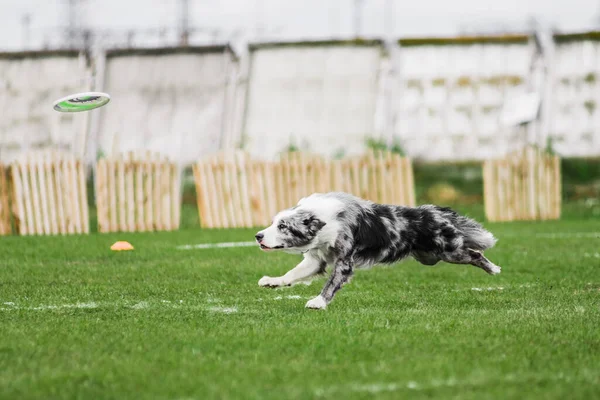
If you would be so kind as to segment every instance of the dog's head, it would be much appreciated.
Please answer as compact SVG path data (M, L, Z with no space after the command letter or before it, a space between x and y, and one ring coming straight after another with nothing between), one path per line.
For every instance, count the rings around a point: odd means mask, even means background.
M278 249L295 252L308 250L318 245L318 232L327 224L316 217L313 212L306 210L295 208L290 210L286 210L278 214L274 219L272 225L261 231L255 235L256 240L262 250L268 251Z

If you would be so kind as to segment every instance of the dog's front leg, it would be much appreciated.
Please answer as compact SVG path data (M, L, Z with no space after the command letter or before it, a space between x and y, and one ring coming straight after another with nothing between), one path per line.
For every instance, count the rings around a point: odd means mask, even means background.
M325 309L332 300L335 294L343 285L349 281L353 273L353 265L352 256L346 256L338 258L335 262L334 268L329 279L322 290L320 295L310 300L306 304L306 308L317 309Z
M308 253L306 253L302 262L299 263L296 267L289 271L285 275L278 277L271 277L265 276L259 280L258 285L264 287L273 287L290 286L313 276L314 275L325 271L326 266L325 262L314 257Z

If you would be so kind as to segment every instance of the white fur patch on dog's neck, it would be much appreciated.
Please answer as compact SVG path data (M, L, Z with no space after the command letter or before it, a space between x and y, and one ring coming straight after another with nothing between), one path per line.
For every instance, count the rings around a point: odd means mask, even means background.
M344 203L337 198L324 195L317 193L302 199L298 203L297 207L292 211L299 210L306 210L311 212L318 218L326 223L317 236L317 243L312 245L311 248L333 246L337 237L339 230L339 223L335 218L338 213L344 210Z

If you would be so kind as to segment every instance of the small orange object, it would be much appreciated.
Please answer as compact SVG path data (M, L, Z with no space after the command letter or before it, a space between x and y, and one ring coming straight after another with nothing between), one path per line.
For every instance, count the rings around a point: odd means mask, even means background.
M134 247L129 243L125 241L118 241L112 245L111 248L112 251L123 251L134 250Z

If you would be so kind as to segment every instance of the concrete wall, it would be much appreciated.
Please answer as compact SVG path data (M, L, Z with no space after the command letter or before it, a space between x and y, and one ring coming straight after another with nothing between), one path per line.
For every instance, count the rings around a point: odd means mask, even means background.
M342 152L346 154L361 153L364 149L365 137L375 134L375 115L378 92L378 76L382 54L380 43L353 44L336 42L330 43L260 45L250 49L249 85L246 97L246 110L241 134L247 149L252 155L264 158L272 158L292 144L303 149L329 156Z
M529 70L533 54L533 44L518 36L494 40L468 41L457 39L431 41L423 40L401 41L401 46L394 58L398 73L398 90L396 96L395 132L411 156L432 160L481 159L502 155L528 138L526 131L506 128L500 123L499 118L503 103L511 101L512 96L521 93L539 77L540 66L533 72ZM554 39L555 47L547 58L547 73L541 87L546 104L542 109L542 124L535 126L537 139L543 146L550 142L554 150L564 156L600 156L600 150L600 37L596 34L556 35Z
M590 36L566 35L558 38L553 66L552 77L553 92L549 130L555 150L560 154L566 154L572 156L600 156L600 40L591 40Z
M529 70L535 47L525 36L488 38L409 39L385 48L379 41L365 41L262 44L253 46L239 61L227 47L122 50L92 56L90 65L95 69L95 82L85 58L73 52L48 52L0 54L0 161L11 161L23 149L62 148L93 161L99 152L109 154L118 151L141 150L161 151L185 165L222 148L243 147L254 156L271 159L291 145L328 156L363 153L368 136L392 142L397 139L410 156L430 160L478 160L501 155L525 141L528 132L503 128L499 119L503 104L535 82L536 75ZM549 55L542 123L534 126L540 144L548 140L561 156L600 156L600 33L554 36L554 51ZM54 112L52 101L67 94L93 89L107 91L113 97L109 105L93 112L70 114Z
M59 113L53 110L53 102L64 96L81 91L90 90L91 80L90 72L84 59L74 52L32 52L30 53L8 53L0 54L0 162L10 162L24 150L52 147L70 151L80 156L84 154L89 113Z
M105 154L123 151L140 150L149 150L161 152L184 164L196 161L199 157L218 151L227 126L227 111L230 101L228 87L232 70L235 66L233 53L227 47L203 48L138 50L108 52L106 57L104 83L100 84L112 97L111 103L102 109L94 137L97 137L98 150Z
M502 42L470 40L453 40L441 41L411 40L401 41L399 50L393 53L393 63L397 72L394 114L394 134L398 136L402 145L411 156L431 160L483 159L504 154L523 132L505 130L498 121L504 102L526 89L532 53L526 37L516 37Z

